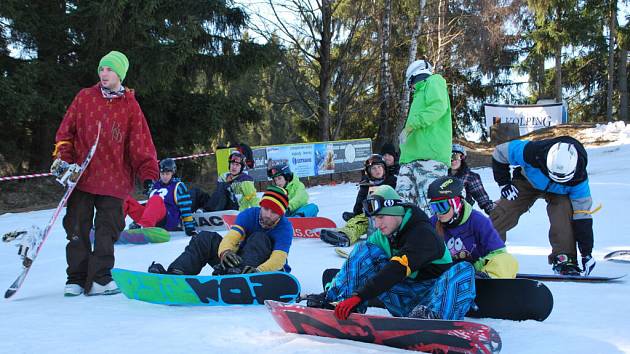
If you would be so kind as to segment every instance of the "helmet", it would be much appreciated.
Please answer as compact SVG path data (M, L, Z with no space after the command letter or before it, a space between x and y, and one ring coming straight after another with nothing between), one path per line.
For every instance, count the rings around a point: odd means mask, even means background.
M463 208L463 199L462 195L464 186L461 180L455 177L449 176L445 176L437 178L429 186L427 195L430 200L430 208L434 214L438 214L439 215L448 213L451 208L453 209L454 213L452 218L447 222L450 224L457 220Z
M422 74L426 74L431 75L433 69L431 65L428 61L424 60L416 60L409 65L406 71L405 76L405 81L408 86L411 82L411 79L415 76Z
M244 169L246 165L246 160L247 160L244 154L237 150L230 153L228 160L228 165L232 163L232 162L236 162L240 164L241 166L239 173L243 172Z
M458 153L462 154L464 158L467 156L466 149L465 147L459 144L453 144L452 147L452 153Z
M364 170L368 177L372 177L371 173L370 175L370 170L373 165L377 165L380 164L382 165L384 170L386 171L386 165L381 155L375 154L373 154L365 161L364 166Z
M549 178L556 182L561 183L567 182L571 180L575 173L578 160L578 153L574 145L570 143L558 142L551 146L547 154L547 159L546 163L549 174Z
M459 178L451 176L444 176L436 179L429 185L427 196L429 199L434 200L445 199L450 198L461 197L463 192L464 186L462 182Z
M170 158L166 158L162 160L161 160L159 164L160 172L171 172L174 174L176 173L177 169L176 163L175 163L174 159Z
M287 183L291 181L293 177L293 173L291 172L290 167L286 164L285 165L284 163L273 166L267 170L267 176L272 179L275 177L279 176L283 176L287 182Z

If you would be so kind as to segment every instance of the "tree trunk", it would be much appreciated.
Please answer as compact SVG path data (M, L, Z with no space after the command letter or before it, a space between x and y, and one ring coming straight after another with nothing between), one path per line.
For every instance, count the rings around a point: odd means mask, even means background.
M407 63L408 65L415 61L417 54L418 41L422 28L425 7L426 5L426 0L419 0L419 14L416 18L410 44ZM406 82L403 82L403 89L400 104L400 108L397 120L396 128L394 132L393 143L396 147L399 143L398 136L402 130L406 121L409 107L410 95L410 89Z
M332 77L331 72L331 64L332 26L332 7L331 9L332 0L323 0L322 5L322 28L320 44L319 63L320 63L319 84L318 95L319 93L318 117L319 115L320 141L328 141L330 137L329 97L331 86Z
M390 40L391 24L390 20L392 7L392 0L385 0L382 23L381 44L380 87L380 105L379 122L380 122L378 135L377 135L374 146L381 146L385 141L389 140L390 136L390 121L392 105L391 79L390 54Z
M555 96L556 102L562 102L563 97L562 96L562 41L558 39L556 43L555 54ZM557 17L556 20L556 24L558 33L562 33L562 29L560 25L561 19L561 10L560 6L556 6L556 13Z
M619 119L624 121L628 121L628 87L627 70L627 66L628 50L623 47L619 49L618 75L619 95L620 102L619 103Z
M613 119L612 115L613 111L613 93L614 87L613 83L614 79L614 58L615 50L616 28L616 17L617 13L616 8L616 2L611 1L610 4L609 32L608 65L608 75L607 98L607 112L606 110L607 119L610 123Z

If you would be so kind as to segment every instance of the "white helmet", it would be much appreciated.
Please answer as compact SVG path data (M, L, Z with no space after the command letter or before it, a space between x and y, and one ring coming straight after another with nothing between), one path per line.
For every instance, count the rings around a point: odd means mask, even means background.
M574 145L570 143L558 142L553 145L548 152L547 157L547 166L549 173L549 178L556 182L561 183L570 181L573 177L575 173L578 160L578 153Z
M405 81L409 86L411 78L417 75L423 74L427 74L431 75L433 69L431 65L428 61L422 60L416 60L409 65L406 71L405 77Z

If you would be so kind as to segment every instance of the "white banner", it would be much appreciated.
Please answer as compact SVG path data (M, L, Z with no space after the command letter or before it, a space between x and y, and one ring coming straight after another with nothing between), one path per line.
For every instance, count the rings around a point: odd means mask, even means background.
M560 124L566 123L566 114L562 103L554 103L552 104L530 105L508 105L484 104L486 124L488 131L492 125L502 123L517 123L519 128L521 136L538 129Z

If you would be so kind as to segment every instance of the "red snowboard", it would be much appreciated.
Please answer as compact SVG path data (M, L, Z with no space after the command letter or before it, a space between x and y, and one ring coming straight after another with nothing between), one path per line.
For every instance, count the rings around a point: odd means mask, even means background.
M430 320L356 314L351 314L347 320L338 320L331 310L311 308L293 304L288 304L268 300L264 303L271 312L274 319L285 332L352 340L383 345L410 350L435 353L499 353L502 345L499 334L489 326L465 321Z
M319 238L319 229L324 228L336 228L335 222L325 217L289 217L288 219L293 226L294 232L294 237L305 238ZM223 215L222 219L229 229L235 222L237 215Z

